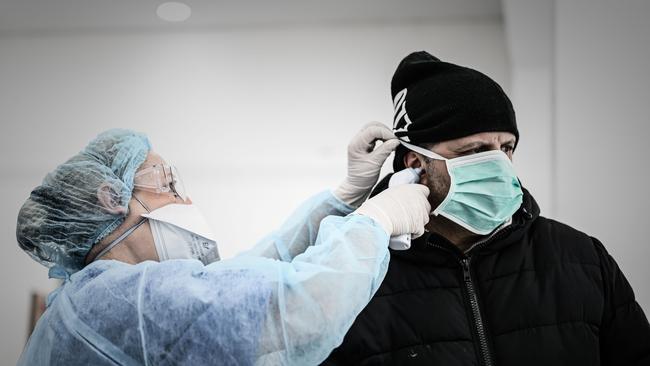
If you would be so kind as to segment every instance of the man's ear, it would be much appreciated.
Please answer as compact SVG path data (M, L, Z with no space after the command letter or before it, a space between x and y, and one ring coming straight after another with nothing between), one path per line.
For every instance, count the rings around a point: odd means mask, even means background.
M119 196L115 190L113 189L111 185L107 183L102 183L97 191L97 196L99 204L101 205L103 209L111 214L115 214L126 215L128 211L127 207L121 205L119 201Z
M411 151L410 151L405 154L404 159L404 165L409 168L420 168L421 166L422 165L418 156L415 152Z

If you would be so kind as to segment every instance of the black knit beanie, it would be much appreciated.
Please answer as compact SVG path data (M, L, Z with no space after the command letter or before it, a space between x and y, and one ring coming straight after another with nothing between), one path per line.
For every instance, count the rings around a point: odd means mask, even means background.
M513 107L508 97L499 85L489 77L475 70L442 61L424 51L412 53L403 59L398 66L392 78L391 89L395 111L394 118L393 131L401 140L415 144L440 142L459 138L482 132L512 132L519 139ZM393 166L396 172L404 168L403 159L408 150L401 145L396 151Z

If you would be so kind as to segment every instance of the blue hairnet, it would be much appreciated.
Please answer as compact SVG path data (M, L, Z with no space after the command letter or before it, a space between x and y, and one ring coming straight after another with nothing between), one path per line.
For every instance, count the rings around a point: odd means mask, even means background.
M108 235L120 225L126 217L133 186L134 174L146 158L150 148L150 143L145 135L130 130L114 129L100 134L82 151L59 166L45 177L41 185L33 190L18 214L16 234L19 246L35 260L50 268L50 276L62 278L79 270L84 267L84 259L91 247ZM98 191L107 192L114 206L123 209L110 212L98 200Z

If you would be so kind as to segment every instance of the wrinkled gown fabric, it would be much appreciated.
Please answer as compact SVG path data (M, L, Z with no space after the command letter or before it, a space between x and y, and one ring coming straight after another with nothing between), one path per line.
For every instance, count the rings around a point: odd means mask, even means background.
M98 260L70 277L48 297L48 308L39 321L19 361L19 365L204 365L208 364L231 365L306 365L319 363L339 344L356 317L372 297L385 275L389 259L387 233L376 223L367 217L356 215L341 217L353 210L328 192L309 198L281 227L250 250L233 258L205 266L197 260L148 261L133 265L111 260Z

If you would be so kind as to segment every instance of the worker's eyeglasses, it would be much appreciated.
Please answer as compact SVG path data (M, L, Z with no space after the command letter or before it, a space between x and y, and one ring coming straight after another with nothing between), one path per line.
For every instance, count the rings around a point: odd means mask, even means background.
M171 193L185 201L187 198L185 188L180 178L177 168L174 166L163 164L157 164L152 166L147 167L136 172L134 179L134 187L141 189L158 193Z

